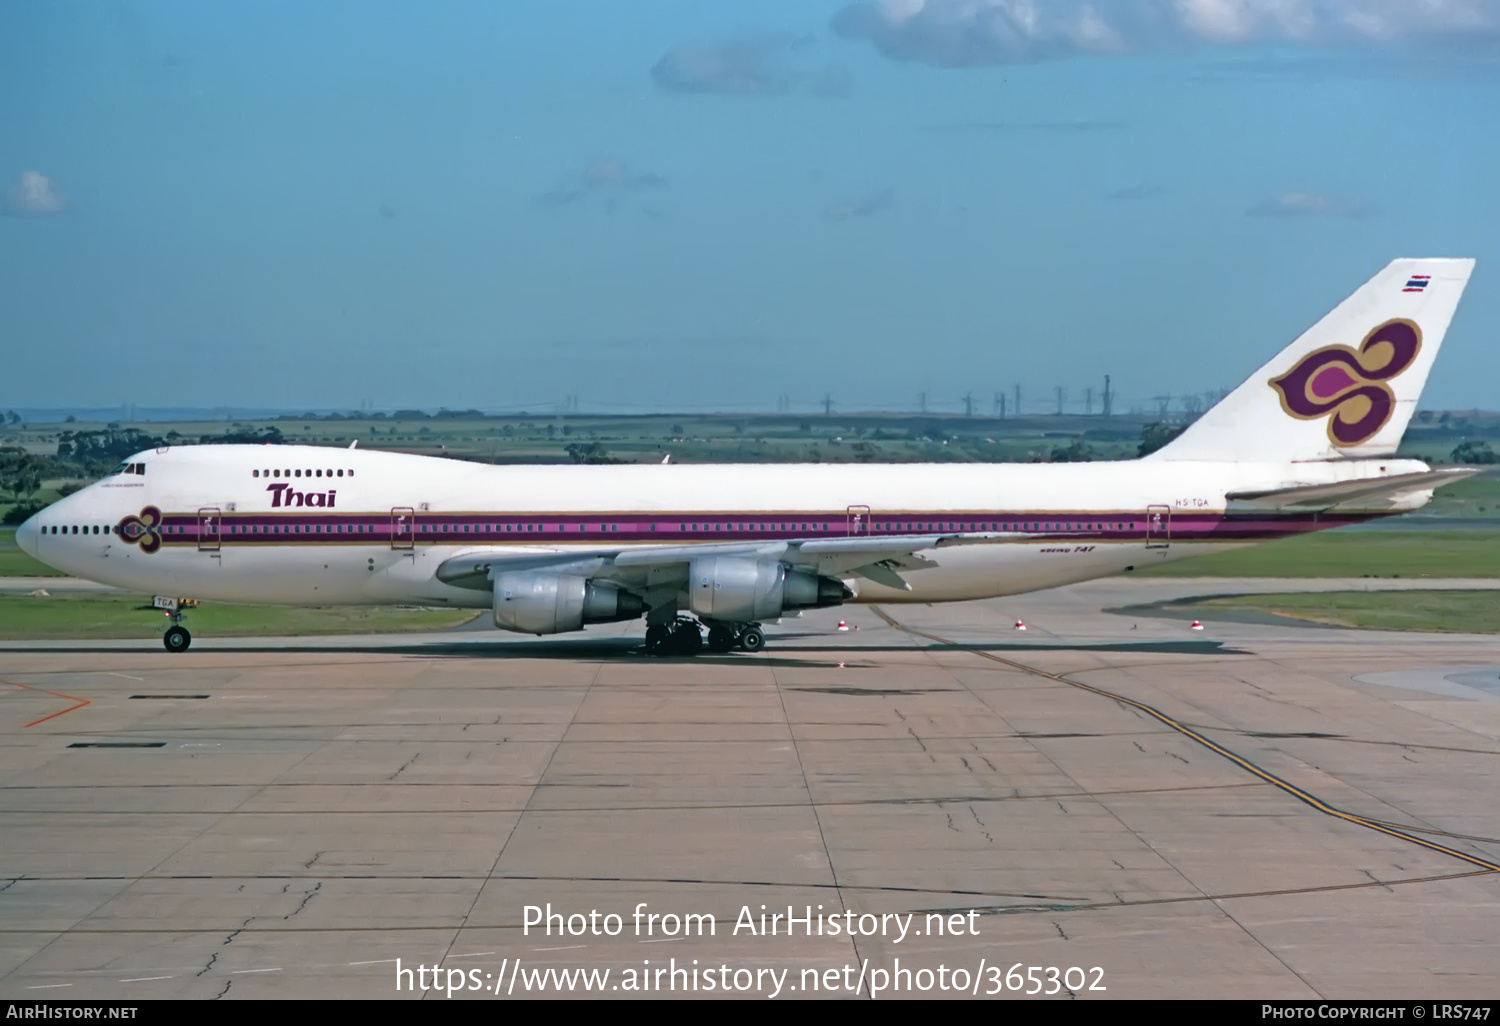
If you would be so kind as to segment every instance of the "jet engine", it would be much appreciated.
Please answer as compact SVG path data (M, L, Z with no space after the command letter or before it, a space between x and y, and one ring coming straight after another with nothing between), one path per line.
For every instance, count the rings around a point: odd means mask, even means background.
M493 586L493 616L496 627L511 631L540 635L578 630L585 624L634 619L643 613L645 606L641 598L608 583L594 581L581 577L542 572L509 572L496 575Z
M778 617L786 610L837 605L852 597L852 592L840 581L773 562L722 556L706 556L691 561L688 586L690 610L701 617L728 622L747 622Z

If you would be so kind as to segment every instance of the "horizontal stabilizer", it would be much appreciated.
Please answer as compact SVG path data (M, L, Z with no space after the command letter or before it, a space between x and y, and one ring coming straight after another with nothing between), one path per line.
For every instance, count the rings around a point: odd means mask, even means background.
M1370 513L1387 513L1419 508L1424 505L1434 489L1469 477L1479 472L1476 468L1450 468L1433 471L1256 492L1229 493L1226 497L1226 513L1231 516L1291 515L1311 512Z

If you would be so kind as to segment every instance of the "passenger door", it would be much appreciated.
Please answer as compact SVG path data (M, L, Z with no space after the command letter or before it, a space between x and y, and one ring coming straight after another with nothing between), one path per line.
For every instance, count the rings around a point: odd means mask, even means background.
M393 550L410 552L414 550L415 536L415 510L410 507L396 507L391 510L391 546Z
M1169 547L1170 539L1170 528L1171 508L1167 505L1152 505L1147 508L1146 527L1146 548L1151 549L1165 549Z
M199 552L219 553L221 546L221 511L219 507L205 507L199 509L197 515L197 545Z
M848 535L852 537L870 534L871 528L870 522L871 514L871 508L866 505L852 505L847 507L846 511Z

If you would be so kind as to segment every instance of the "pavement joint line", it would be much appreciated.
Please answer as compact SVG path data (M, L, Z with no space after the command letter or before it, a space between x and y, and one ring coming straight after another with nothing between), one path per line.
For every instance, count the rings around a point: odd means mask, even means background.
M914 909L913 912L935 914L972 909L982 916L1035 913L1056 914L1079 912L1100 912L1146 906L1200 902L1221 903L1227 901L1326 893L1451 881L1490 876L1489 870L1471 870L1460 872L1407 878L1245 892L1187 895L1119 901L1070 904L1056 902L980 907L970 905ZM244 932L273 934L288 933L311 934L345 932L368 933L452 931L452 924L396 926L287 928L283 927L250 927ZM140 934L220 934L224 927L200 929L86 929L69 931L73 933L109 935ZM517 931L523 928L518 923L504 924L469 924L474 929ZM390 963L397 961L395 958L344 963L350 966ZM19 930L0 930L0 934L23 934L49 931ZM640 943L656 943L684 938L664 938Z
M537 875L516 875L496 874L490 877L476 875L439 878L457 881L493 880L565 883L617 883L640 884L672 883L720 887L762 887L779 889L798 888L825 890L837 889L839 885L831 883L788 881L744 881L707 879L602 877L548 877ZM27 882L77 882L81 881L138 882L193 879L207 881L260 880L368 880L394 881L435 879L433 877L407 874L380 876L365 874L283 874L204 876L82 877L25 877ZM857 891L1033 899L1037 900L1078 902L1086 899L1069 896L929 887L851 884L842 888ZM11 932L29 933L53 931L0 928L0 934Z
M1309 792L1273 774L1150 705L1107 690L996 655L983 649L965 648L967 652L1030 674L1059 682L1112 700L1144 713L1322 813L1466 862L1490 873L1500 873L1500 864L1411 834L1373 819L1338 809ZM888 624L909 634L945 645L956 644L947 639L903 624L888 615L881 607L873 605L869 608Z
M1256 731L1240 728L1200 724L1184 721L1185 725L1197 730L1237 734L1274 740L1296 740L1329 741L1352 744L1379 745L1415 749L1487 755L1500 755L1499 750L1438 745L1392 740L1382 740L1330 735L1312 736L1294 733L1284 734Z
M814 796L797 730L787 707L786 696L787 686L783 683L777 667L773 665L768 669L775 688L776 701L786 728L790 747L796 762L797 775L801 778L804 793L818 832L818 838L828 870L833 892L836 896L841 910L848 912L849 906L845 889L841 884L837 864L830 847L822 809ZM859 941L850 934L848 941L856 959L860 959Z
M1324 893L1380 887L1389 888L1400 885L1431 883L1488 876L1492 871L1483 869L1452 873L1397 879L1363 881L1347 884L1333 884L1237 893L1194 895L1082 904L1051 911L1107 911L1111 909L1205 901L1217 903L1234 900ZM1009 910L1000 906L993 912L982 912L979 914L1001 914ZM1029 911L1033 908L1018 906L1016 910Z
M912 908L912 913L935 914L974 909L979 915L1002 915L1028 913L1046 913L1099 912L1147 906L1201 902L1221 903L1226 901L1325 893L1443 882L1490 876L1492 871L1478 869L1452 873L1395 879L1377 879L1345 884L1333 884L1244 892L1189 894L1169 897L1137 899L1109 902L1047 901L1044 896L1026 896L1043 899L1029 904L978 906L971 905ZM391 924L359 927L247 927L241 932L263 934L376 933L453 931L453 924ZM112 935L148 934L152 935L223 934L225 926L198 928L88 928L69 930L69 934ZM516 931L524 928L518 923L469 923L466 928L479 930ZM51 929L0 929L0 936L57 932ZM345 963L350 966L396 962L396 958ZM930 892L984 897L983 892ZM638 941L637 943L653 943L685 939L680 937Z
M819 808L858 808L897 805L922 805L952 803L977 803L981 804L1129 796L1264 787L1260 781L1187 787L1063 791L1016 795L956 795L893 797L819 801ZM806 802L764 802L756 803L669 803L629 804L613 806L573 806L531 811L534 815L569 815L588 812L631 811L683 811L805 808ZM360 817L390 812L405 814L477 814L506 815L519 813L521 809L514 807L445 807L414 809L317 809L229 810L221 815L252 816L280 815L316 816L346 815ZM0 808L0 815L117 816L195 817L213 814L186 810L112 809L107 814L87 809L46 809ZM318 878L319 873L301 874L242 874L245 879ZM98 880L131 879L107 875L90 875L81 877L25 876L29 880L88 879ZM195 874L170 874L142 879L223 879ZM421 879L462 879L466 877L422 875Z
M492 879L496 877L500 864L511 841L536 799L537 795L568 735L578 721L579 714L597 684L604 665L601 661L570 710L567 723L551 742L551 748L545 764L530 786L525 804L512 822L483 879L474 890L473 897L449 939L439 964L446 960L453 947L469 926L469 920ZM429 667L424 673L431 673Z

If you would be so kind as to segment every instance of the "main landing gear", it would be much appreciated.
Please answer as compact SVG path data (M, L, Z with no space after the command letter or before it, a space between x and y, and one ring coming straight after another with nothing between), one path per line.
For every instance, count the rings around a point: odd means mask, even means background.
M690 617L678 616L672 622L648 626L645 640L647 653L657 656L680 655L697 655L701 650L703 642L700 623Z
M691 617L679 616L669 623L649 626L646 633L646 649L649 654L659 656L677 655L688 656L700 654L704 646L703 624ZM755 622L733 624L714 621L708 624L707 647L712 652L726 652L737 647L748 652L759 651L765 646L765 638L760 624Z
M708 634L708 647L712 652L726 652L736 647L751 652L759 651L765 644L765 638L760 623L752 623L733 624L715 623L711 625Z

